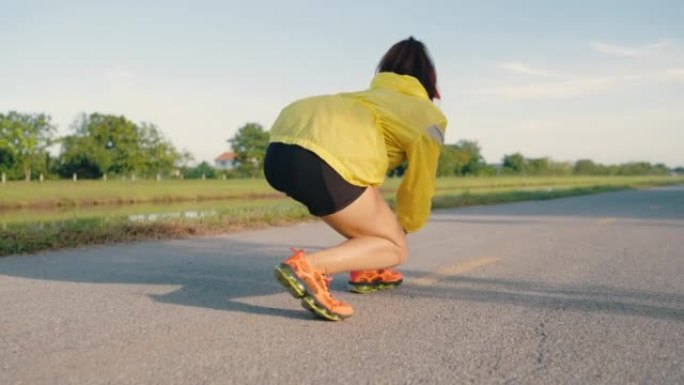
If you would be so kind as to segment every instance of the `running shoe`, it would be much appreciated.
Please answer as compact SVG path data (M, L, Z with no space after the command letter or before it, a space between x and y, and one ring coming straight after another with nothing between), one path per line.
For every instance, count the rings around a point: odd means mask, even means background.
M369 293L381 290L393 289L400 285L403 281L403 276L401 273L389 268L374 270L354 271L350 272L350 278L348 282L350 291L357 293Z
M325 274L313 268L307 260L304 251L293 249L293 254L281 264L275 268L274 274L277 280L296 298L301 299L301 303L304 308L325 319L337 321L348 318L353 314L353 310L351 306L334 298L331 294L328 287L330 280Z

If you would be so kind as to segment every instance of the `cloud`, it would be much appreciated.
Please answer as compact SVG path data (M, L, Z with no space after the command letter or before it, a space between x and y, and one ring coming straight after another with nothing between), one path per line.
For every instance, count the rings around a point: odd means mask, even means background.
M543 77L554 77L559 76L559 74L545 69L537 68L528 65L523 63L517 62L500 62L496 64L498 68L514 73L534 76Z
M602 54L627 58L637 58L657 55L665 53L675 48L675 44L672 40L664 39L651 44L636 46L625 46L596 41L590 43L593 50Z
M669 83L679 83L684 81L684 52L676 41L669 39L663 39L646 45L632 46L616 45L598 41L591 42L592 50L609 56L642 60L631 61L630 68L621 67L619 71L614 71L602 73L574 74L567 72L559 72L518 61L502 61L495 63L498 69L506 72L528 76L524 84L520 84L521 79L515 84L503 84L466 91L472 101L479 103L492 97L513 100L548 98L565 98L581 96L618 88Z
M660 75L661 80L680 81L684 81L684 68L677 68L673 69L668 69L661 72Z
M597 77L595 78L580 78L557 81L515 86L503 86L493 87L477 90L474 94L481 95L498 97L512 100L527 99L569 97L595 92L611 87L617 80L615 77Z
M638 55L638 51L635 49L621 46L613 45L608 44L599 42L592 42L591 47L596 51L603 54L610 55L625 57L634 57Z
M621 75L607 76L585 76L573 77L524 85L508 86L501 86L479 89L473 93L478 96L487 96L513 100L552 98L565 98L585 95L620 87L663 82L684 82L684 68L673 68L662 70L635 72Z
M497 68L506 72L530 76L525 83L520 84L521 78L514 84L504 84L483 88L477 88L466 92L472 101L479 103L491 97L512 100L551 98L570 98L627 87L668 85L675 84L679 87L684 80L684 51L677 41L669 39L662 39L653 43L642 45L625 46L596 41L590 43L593 50L608 56L633 59L628 64L603 73L573 74L569 72L558 72L517 61L503 61L496 63Z

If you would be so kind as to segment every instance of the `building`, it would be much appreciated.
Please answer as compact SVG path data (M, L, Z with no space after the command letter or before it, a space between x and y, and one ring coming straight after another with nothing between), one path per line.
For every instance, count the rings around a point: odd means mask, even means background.
M232 170L235 166L235 160L237 156L234 152L225 152L220 155L214 159L214 164L215 168L222 170Z

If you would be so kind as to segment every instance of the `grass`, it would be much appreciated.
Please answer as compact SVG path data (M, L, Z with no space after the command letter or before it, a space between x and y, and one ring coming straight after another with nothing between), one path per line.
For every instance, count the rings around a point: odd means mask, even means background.
M476 193L472 193L468 191L459 195L441 195L434 197L432 205L433 209L482 205L501 204L521 201L546 200L575 196L617 191L636 188L635 186L621 185L610 185L608 186L562 187L558 188L537 190L516 190L494 191Z
M43 250L67 248L88 245L158 239L178 238L200 234L205 235L265 227L271 225L282 225L312 219L303 206L293 203L276 206L260 208L241 208L223 211L215 215L204 217L169 217L154 221L132 221L125 217L103 218L94 218L59 221L37 224L23 224L8 226L0 231L0 256L21 253L32 253Z
M234 179L232 180L172 180L154 181L144 180L132 181L128 180L88 181L48 181L43 183L18 181L8 182L0 186L0 209L37 208L74 207L125 204L180 202L272 197L277 196L263 179Z
M61 207L86 207L140 204L165 204L183 202L217 201L236 199L249 199L280 198L263 179L230 179L228 180L164 180L159 182L146 180L71 181L67 180L49 181L43 183L16 181L0 184L0 210L38 208L49 209ZM525 188L555 186L632 185L646 183L672 183L678 178L666 177L494 177L472 178L438 178L436 186L436 195L449 194L456 191L511 188ZM389 178L383 187L384 191L390 194L399 186L400 180L396 178Z
M182 201L155 203L151 202L132 204L91 205L79 206L61 206L56 208L42 207L0 210L0 226L7 225L38 223L84 219L123 217L141 217L170 216L183 214L196 215L201 215L209 213L223 212L235 209L268 208L282 204L288 200L280 195L279 198L244 199L208 200L204 201Z
M312 220L304 207L272 191L263 180L238 180L216 181L197 181L129 182L123 181L57 182L35 183L15 182L0 186L0 223L5 223L0 230L0 256L21 253L32 253L43 250L76 247L86 245L181 237L221 233ZM443 208L502 203L526 200L541 200L650 186L678 184L684 183L684 177L551 177L518 178L438 178L433 208ZM393 195L400 181L392 178L382 188L391 205ZM158 213L156 220L147 220L149 216L130 216L141 213ZM50 207L72 207L72 211L46 210ZM193 210L193 215L182 214L187 210ZM25 208L43 208L38 211Z

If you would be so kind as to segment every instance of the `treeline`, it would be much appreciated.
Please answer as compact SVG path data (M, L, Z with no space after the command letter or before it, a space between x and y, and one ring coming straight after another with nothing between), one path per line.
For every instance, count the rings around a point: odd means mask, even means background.
M162 174L169 175L175 173L193 158L189 153L178 151L153 123L135 123L122 116L118 116L96 113L79 115L71 125L71 134L61 137L56 136L56 128L48 115L13 112L0 115L0 171L10 179L37 179L39 174L49 177L71 178L75 173L80 178L100 178L106 175L117 176L132 176L149 177ZM50 154L50 147L60 145L60 153L55 156Z
M654 164L647 162L631 162L614 165L605 165L599 164L587 159L579 160L573 163L569 162L561 162L555 161L547 157L539 158L526 158L519 153L508 155L504 155L501 167L501 172L505 174L544 175L556 176L569 175L624 176L647 175L666 175L675 171L662 164Z
M179 151L162 133L156 125L147 122L135 123L124 116L96 113L82 114L73 121L68 135L59 137L49 115L38 113L34 114L11 111L5 114L0 113L0 173L9 180L35 180L41 178L65 178L92 179L124 177L129 178L220 178L259 177L269 136L258 123L249 123L240 128L235 136L227 141L237 155L233 170L218 170L206 161L192 167L193 155L186 151ZM56 156L53 151L58 145L59 151Z
M146 178L163 177L189 178L262 177L262 165L270 134L258 123L248 123L241 127L233 137L227 140L236 156L233 170L217 170L207 161L191 168L192 155L186 151L179 151L162 133L157 126L151 123L135 123L125 117L98 113L82 114L72 123L70 134L59 138L49 115L12 112L0 115L0 172L9 179L37 180L39 175L49 178L70 178L75 174L80 178L90 179L121 176ZM546 175L663 175L672 172L684 172L682 167L670 171L664 164L637 162L615 165L601 165L589 160L580 160L573 163L555 161L547 157L539 158L528 158L519 153L505 155L500 164L489 164L484 161L479 144L475 141L462 140L457 143L444 145L439 160L437 176ZM406 165L390 171L389 176L403 176ZM54 146L61 146L58 155L51 155L50 150Z
M457 143L445 145L440 155L438 172L438 176L481 176L504 175L555 176L584 175L609 176L660 175L666 175L672 172L683 172L681 168L670 170L665 164L653 164L646 162L632 162L615 165L602 165L587 159L579 160L573 163L556 161L548 157L534 158L528 158L519 153L504 155L501 164L487 164L481 154L479 145L474 141L463 140Z

